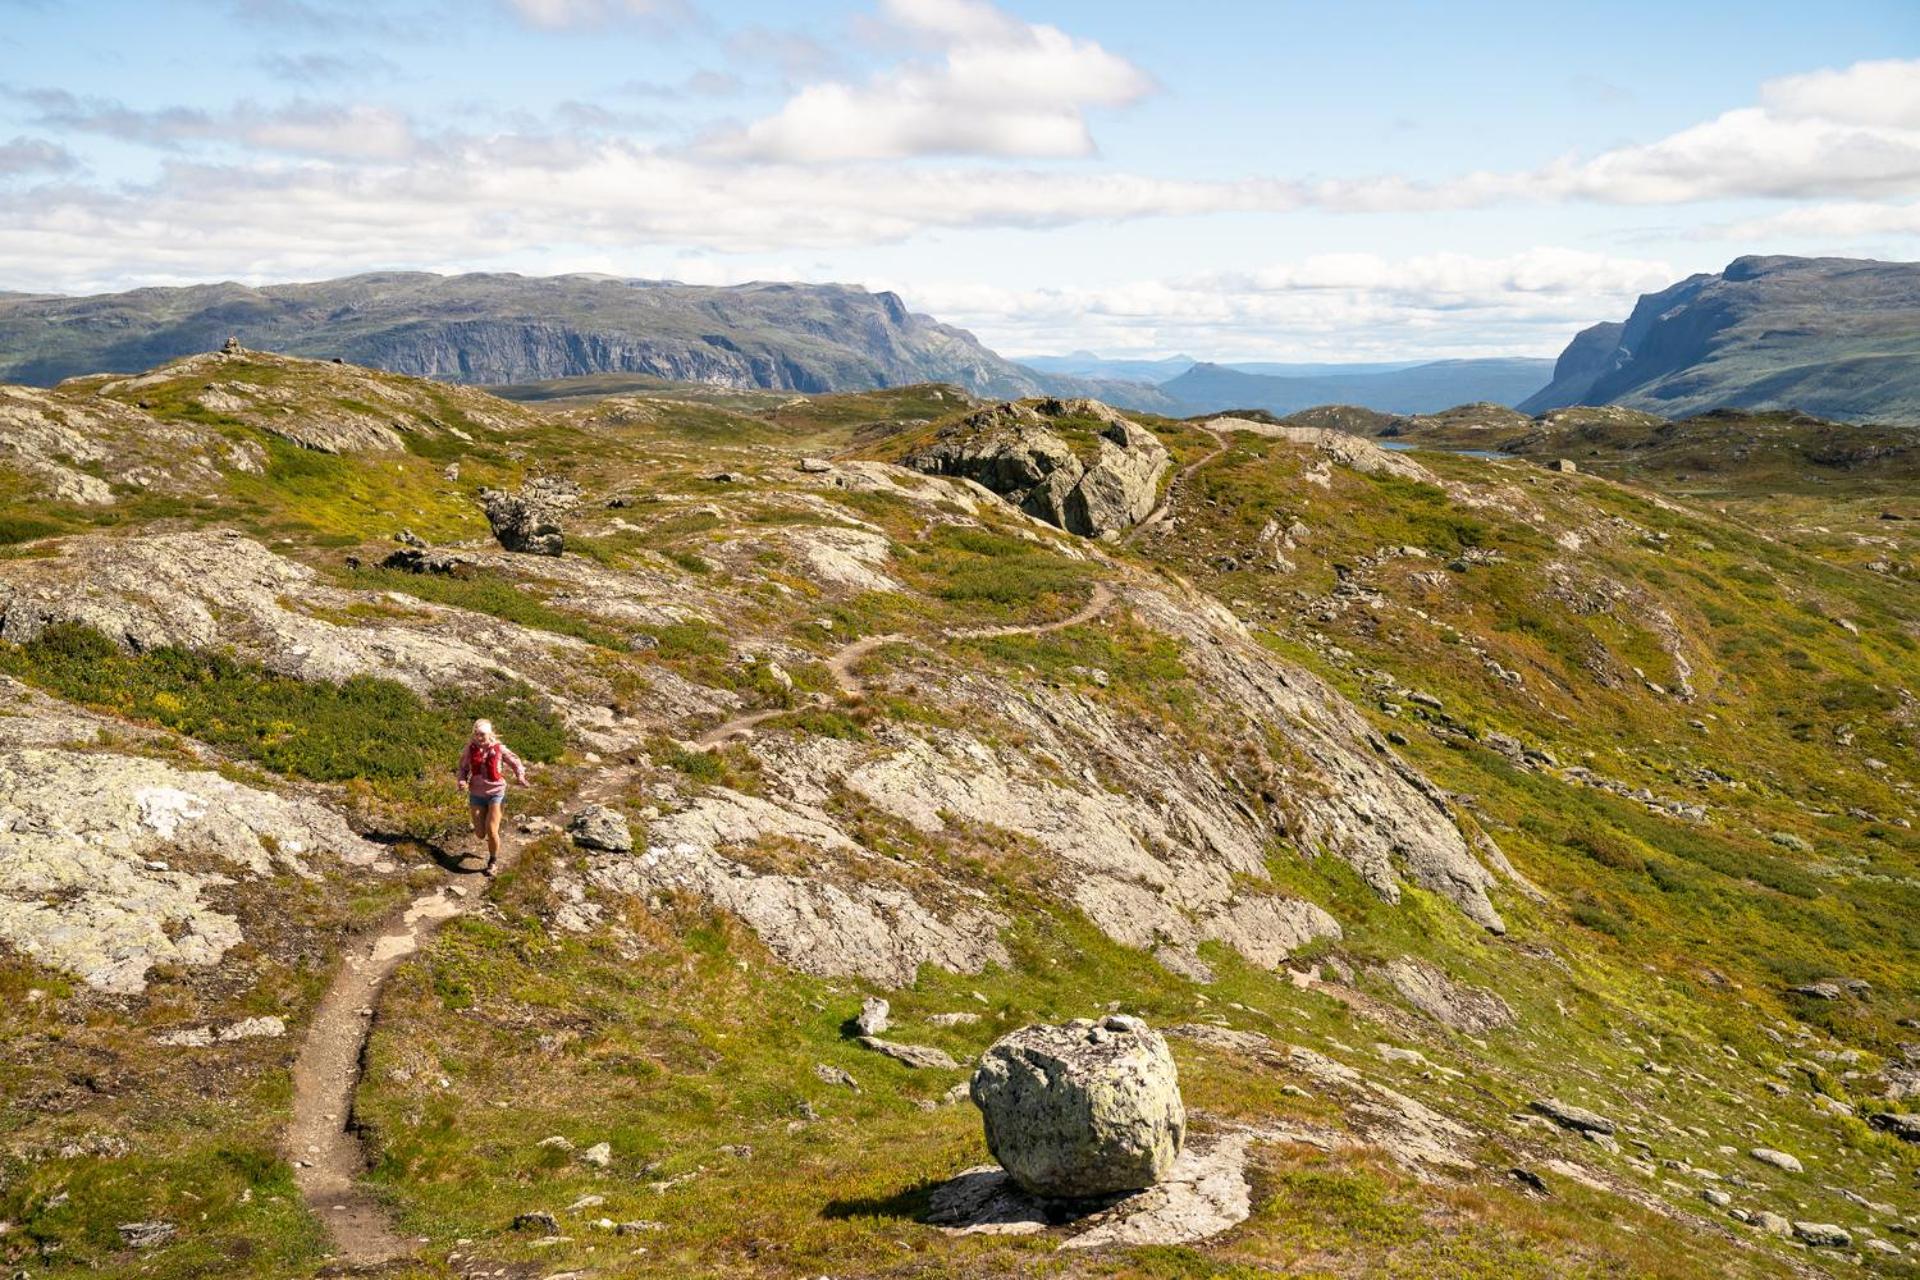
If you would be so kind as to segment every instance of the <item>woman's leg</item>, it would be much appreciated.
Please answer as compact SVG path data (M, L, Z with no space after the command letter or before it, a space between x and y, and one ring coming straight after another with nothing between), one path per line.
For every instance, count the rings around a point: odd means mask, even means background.
M500 828L504 806L503 801L498 801L485 806L486 820L485 834L488 851L488 866L492 866L500 851Z
M487 817L488 807L471 803L469 807L470 821L476 841L485 839L487 832Z

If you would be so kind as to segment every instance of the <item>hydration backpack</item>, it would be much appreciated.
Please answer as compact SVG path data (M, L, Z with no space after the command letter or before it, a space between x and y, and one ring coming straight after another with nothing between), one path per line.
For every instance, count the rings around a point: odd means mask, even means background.
M470 776L492 782L502 781L501 763L503 747L499 742L477 746L470 746L468 750L468 768Z

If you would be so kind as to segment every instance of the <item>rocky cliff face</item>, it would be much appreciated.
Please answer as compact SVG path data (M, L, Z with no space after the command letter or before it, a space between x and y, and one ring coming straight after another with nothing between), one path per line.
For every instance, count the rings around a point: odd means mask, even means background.
M134 372L166 360L215 349L231 335L245 347L360 364L416 376L466 383L501 384L605 373L637 373L709 385L814 392L946 381L985 395L1030 395L1044 390L1042 377L1000 358L965 332L909 311L896 295L837 285L757 284L722 289L584 275L537 279L508 275L436 276L418 273L383 273L320 283L252 288L230 284L79 298L0 298L0 378L45 384L103 370Z
M1920 264L1776 256L1738 258L1719 274L1699 274L1641 298L1624 324L1595 326L1578 334L1557 363L1553 383L1518 406L1530 415L1576 404L1616 404L1677 417L1721 407L1767 410L1799 409L1830 419L1900 423L1920 423Z

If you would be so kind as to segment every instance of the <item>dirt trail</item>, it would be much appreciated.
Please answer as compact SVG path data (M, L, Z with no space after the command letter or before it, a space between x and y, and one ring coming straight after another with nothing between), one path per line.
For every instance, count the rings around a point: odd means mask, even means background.
M1216 448L1183 468L1171 480L1163 498L1143 520L1126 533L1121 540L1121 545L1130 545L1147 529L1157 525L1169 514L1176 499L1185 482L1194 474L1220 457L1230 446L1229 440L1219 432L1203 427L1202 429L1216 441Z
M416 953L441 925L484 902L485 879L453 874L347 947L342 965L317 1009L294 1067L292 1117L283 1145L305 1201L333 1239L337 1261L350 1267L376 1267L414 1255L418 1243L397 1235L384 1208L360 1182L367 1160L354 1125L352 1107L383 985L402 961ZM1115 597L1108 585L1097 583L1087 603L1070 616L1046 623L947 630L940 638L958 640L1052 633L1094 620L1112 607ZM852 668L863 658L886 644L911 641L911 636L891 633L863 637L842 647L827 660L828 670L844 693L858 699L867 691ZM767 709L736 717L702 735L694 745L709 750L788 710ZM574 802L592 799L612 773L606 770L587 780ZM516 857L513 843L503 843L499 866L508 868Z
M364 1068L363 1057L382 985L402 960L413 954L440 924L472 908L479 898L450 877L353 943L314 1015L293 1070L292 1118L284 1141L285 1153L294 1166L295 1180L313 1214L325 1224L340 1261L356 1266L375 1265L412 1255L415 1244L395 1234L384 1209L358 1181L367 1163L352 1120L353 1095Z
M969 640L1052 633L1086 623L1104 614L1114 601L1114 593L1103 583L1096 583L1088 602L1071 615L1048 623L948 629L938 634L942 640ZM852 668L862 659L887 644L911 642L912 637L896 632L863 637L842 647L829 658L825 666L845 695L857 699L865 696L866 688ZM706 751L742 737L762 723L791 712L790 708L763 709L735 717L702 734L692 745Z

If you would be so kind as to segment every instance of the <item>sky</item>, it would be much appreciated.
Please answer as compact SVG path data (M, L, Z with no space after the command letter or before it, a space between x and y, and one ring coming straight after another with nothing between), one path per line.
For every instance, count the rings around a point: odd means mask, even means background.
M379 270L585 272L719 284L772 279L848 282L885 290L1015 356L1088 349L1112 356L1324 361L1555 354L1578 328L1626 315L1638 295L1753 252L1920 259L1920 4L1913 0L1609 0L1605 3L1038 0L0 0L0 290L76 294L223 280L273 284Z

